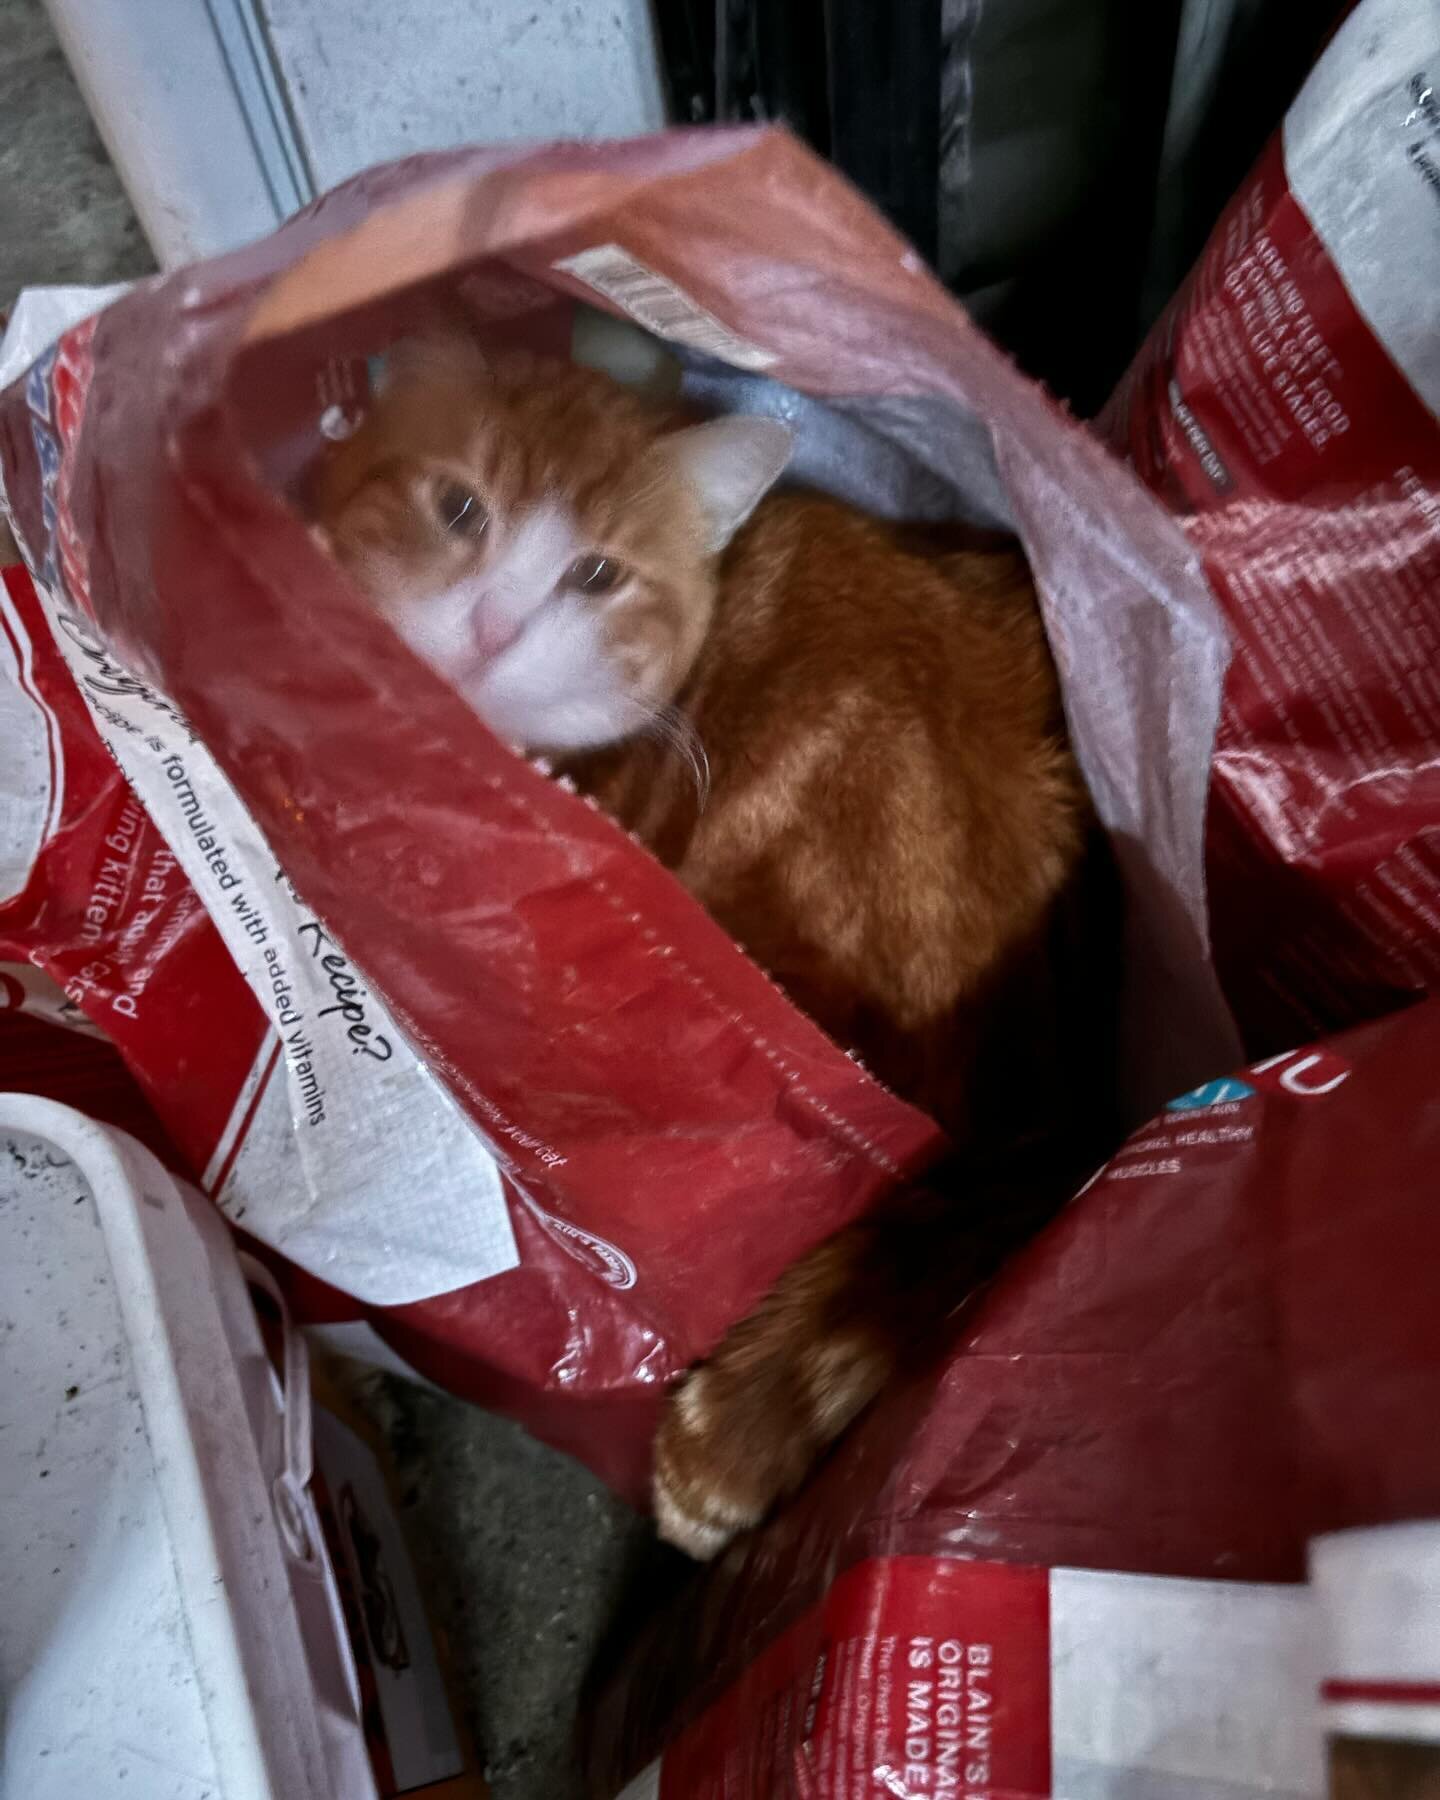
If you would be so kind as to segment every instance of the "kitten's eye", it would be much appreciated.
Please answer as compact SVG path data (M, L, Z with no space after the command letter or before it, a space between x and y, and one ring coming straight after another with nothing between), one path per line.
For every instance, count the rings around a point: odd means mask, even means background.
M623 566L616 560L597 553L590 553L575 559L564 579L564 585L570 589L590 595L599 595L610 591L617 585L623 573Z
M435 496L436 515L446 530L458 536L475 538L482 534L488 524L488 516L479 498L473 490L458 482L447 482L440 485Z

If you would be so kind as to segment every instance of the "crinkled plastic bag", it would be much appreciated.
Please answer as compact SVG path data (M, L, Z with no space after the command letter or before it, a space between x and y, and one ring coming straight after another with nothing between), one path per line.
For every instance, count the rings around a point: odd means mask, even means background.
M1175 510L1205 564L1235 646L1215 753L1207 853L1214 946L1224 986L1252 1049L1280 1050L1311 1035L1344 1027L1434 990L1440 971L1440 245L1440 123L1431 83L1440 47L1435 9L1405 0L1364 0L1337 34L1107 411L1106 427L1140 474Z
M352 594L292 503L297 476L364 399L367 360L416 325L458 307L483 339L582 353L596 312L637 323L666 341L697 404L778 409L796 426L800 475L894 515L1014 526L1035 567L1076 745L1128 887L1123 1089L1133 1117L1237 1053L1206 957L1202 839L1208 760L1228 646L1194 551L1163 509L1103 447L1007 365L896 237L842 181L780 132L722 131L605 145L480 150L420 158L362 175L256 246L135 288L33 362L44 296L23 303L0 411L5 495L37 585L11 579L5 621L37 766L50 761L25 880L0 915L0 955L38 964L115 1037L198 1174L229 1218L290 1261L297 1302L326 1317L363 1312L421 1372L516 1415L636 1497L646 1489L650 1435L665 1384L750 1309L788 1263L933 1161L941 1145L934 1124L887 1093L795 1011L665 872L605 818L513 755Z
M1431 996L1440 951L1440 702L1435 651L1440 639L1440 239L1434 213L1440 130L1428 74L1439 46L1433 13L1397 0L1365 0L1343 27L1111 408L1108 424L1202 552L1235 642L1215 760L1208 867L1225 984L1256 1045L1281 1047L1170 1102L1006 1271L926 1368L874 1407L803 1494L660 1617L596 1708L591 1757L594 1791L648 1800L921 1794L1309 1796L1324 1791L1323 1695L1334 1779L1385 1769L1361 1737L1403 1739L1395 1781L1434 1732L1433 1525L1398 1526L1440 1514L1440 1314L1437 1310L1440 1000ZM1319 1547L1320 1602L1304 1586L1307 1544L1334 1531L1394 1525ZM1298 1050L1308 1021L1364 1018L1391 1015ZM1347 1610L1337 1637L1333 1578L1344 1568Z
M1440 1141L1434 1072L1440 1060L1440 999L1294 1053L1193 1091L1134 1136L1063 1215L1009 1267L935 1363L873 1407L803 1493L766 1528L741 1540L655 1620L597 1701L589 1738L591 1792L634 1800L885 1800L897 1794L1228 1796L1311 1796L1326 1791L1316 1700L1324 1674L1321 1622L1304 1585L1308 1542L1326 1532L1440 1515L1440 1313L1433 1302L1440 1224L1434 1200ZM1435 1646L1432 1633L1394 1629L1390 1644ZM1372 1693L1405 1700L1403 1681ZM1416 1716L1434 1687L1415 1686Z

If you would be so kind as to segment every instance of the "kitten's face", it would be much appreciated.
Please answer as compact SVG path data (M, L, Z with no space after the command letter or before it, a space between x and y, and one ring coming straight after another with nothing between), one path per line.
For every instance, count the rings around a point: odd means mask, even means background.
M562 363L511 357L487 366L468 345L407 345L393 355L381 393L359 430L328 457L315 480L315 517L348 573L408 644L458 690L496 733L526 751L574 751L616 741L644 729L681 689L704 640L714 603L714 558L783 468L789 432L771 420L731 419L667 434L661 418L606 378Z

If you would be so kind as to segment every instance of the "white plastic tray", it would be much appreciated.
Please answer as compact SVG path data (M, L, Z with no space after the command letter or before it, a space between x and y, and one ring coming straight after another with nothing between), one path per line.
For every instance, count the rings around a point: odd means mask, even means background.
M267 1360L241 1265L225 1228L209 1207L131 1139L50 1101L0 1094L0 1534L0 1685L7 1700L0 1794L7 1800L365 1800L376 1794L361 1730L355 1676L330 1569L308 1493L309 1405L299 1338L287 1337L288 1404Z

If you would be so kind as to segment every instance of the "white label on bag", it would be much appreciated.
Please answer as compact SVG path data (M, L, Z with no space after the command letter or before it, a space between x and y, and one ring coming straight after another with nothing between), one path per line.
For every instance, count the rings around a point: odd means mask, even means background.
M33 683L30 644L5 590L0 583L0 741L6 753L0 761L0 902L22 893L28 881L41 846L52 831L59 812L64 777L63 748L57 724Z
M1071 1800L1144 1800L1183 1793L1187 1800L1246 1800L1260 1795L1297 1800L1325 1790L1320 1737L1315 1727L1316 1668L1312 1598L1304 1586L1168 1578L1057 1567L1050 1575L1050 1630L1052 1791Z
M1440 38L1435 10L1414 0L1366 0L1342 25L1286 115L1283 134L1287 181L1362 315L1424 404L1440 416L1440 338L1434 330L1435 295L1440 289Z
M606 244L556 262L554 268L577 279L607 298L641 325L663 339L679 343L743 369L761 371L773 365L779 358L733 332L670 280L645 266L617 244Z
M209 753L169 702L115 662L80 619L37 583L50 628L105 740L157 827L165 836L271 1023L273 1034L243 1087L208 1173L212 1182L231 1163L218 1204L249 1231L306 1270L370 1304L397 1305L461 1288L513 1267L519 1261L496 1161L482 1137L402 1038L387 1010L326 927L290 889L258 827ZM270 1078L283 1060L285 1082Z

